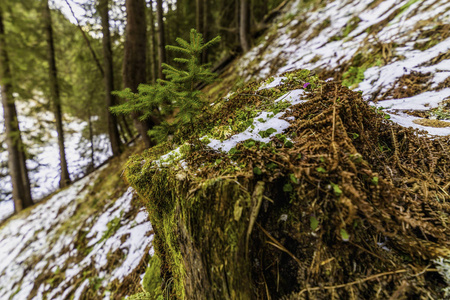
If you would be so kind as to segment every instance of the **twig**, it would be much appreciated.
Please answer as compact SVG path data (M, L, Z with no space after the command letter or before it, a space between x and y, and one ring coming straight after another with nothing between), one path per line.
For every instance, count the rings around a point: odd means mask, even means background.
M93 48L92 47L90 42L86 34L82 28L80 23L73 10L68 0L65 0L65 1L69 8L73 16L77 23L77 26L81 32L92 55L94 60L95 60L97 67L102 75L103 78L104 74L104 71Z
M386 272L373 275L366 278L343 284L331 286L320 287L306 288L300 291L298 295L299 296L305 292L315 291L320 290L322 289L327 290L346 287L358 284L375 279L381 277L389 275L393 275L398 274L405 273L408 271L405 269L401 269L401 270ZM418 276L426 272L436 272L439 270L435 269L426 269L429 267L426 267L423 271L411 276Z
M333 111L332 134L332 141L333 143L335 139L335 135L336 119L336 108L337 90L337 85L335 85L335 96L333 102Z
M272 100L271 98L254 93L256 94L248 94L242 93L239 95L248 96L257 96L268 100Z
M291 256L299 265L300 266L302 266L301 261L297 258L287 249L279 242L268 233L260 224L256 223L261 230L267 235L272 242L270 242L268 241L267 243L275 247Z

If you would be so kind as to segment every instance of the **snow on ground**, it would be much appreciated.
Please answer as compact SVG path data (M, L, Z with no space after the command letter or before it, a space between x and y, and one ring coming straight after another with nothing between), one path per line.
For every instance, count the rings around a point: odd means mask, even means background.
M0 299L28 299L33 290L37 292L32 299L67 299L70 293L74 293L74 299L81 299L87 288L94 289L93 285L100 283L106 291L114 280L121 280L134 271L145 256L153 251L151 244L153 238L151 225L144 207L134 214L132 205L133 191L130 187L119 199L110 202L103 211L98 211L91 215L82 216L83 219L72 220L89 191L99 172L98 171L56 194L47 201L33 208L28 216L9 220L0 230ZM88 253L84 253L77 242L79 237L84 231L86 236ZM105 293L107 299L111 293ZM52 277L60 280L51 280Z
M401 76L415 72L426 73L431 72L432 76L429 86L433 89L450 76L449 59L433 64L432 60L450 51L450 38L441 41L433 47L422 51L414 48L415 40L422 30L433 28L437 24L450 24L450 2L446 0L427 0L414 2L409 0L385 0L372 7L373 0L360 0L330 1L323 7L311 12L302 1L296 0L287 8L287 16L280 20L260 44L244 55L238 63L240 75L247 80L258 78L262 79L296 69L325 70L336 70L342 65L348 64L357 53L371 51L369 46L386 45L394 58L383 66L372 66L363 73L365 78L356 89L362 91L365 99L371 100L395 86ZM424 92L410 99L396 99L396 109L404 110L411 106L407 100L432 104L434 108L448 98L450 92L446 89L432 93L433 99L429 99L430 94ZM450 135L450 128L433 128L412 123L413 117L400 113L391 119L404 126L410 126L427 131L432 135ZM358 20L357 27L345 36L344 32L346 27L353 20ZM370 33L370 27L380 25L381 30ZM386 107L385 102L379 101L377 107ZM269 86L275 85L279 82L272 82Z
M56 130L53 125L53 114L47 111L38 113L37 117L28 117L31 113L40 104L36 101L30 101L26 103L22 102L17 102L18 117L23 140L27 144L34 145L27 150L35 156L34 160L28 160L27 164L29 171L30 182L32 186L32 196L35 201L44 197L59 188L59 148L57 142ZM85 176L86 168L91 162L90 153L90 146L82 136L82 132L86 130L88 123L65 115L64 129L65 131L65 149L69 172L72 180ZM94 136L94 146L95 148L94 159L95 166L98 166L107 160L112 154L109 142L109 137L105 134ZM0 202L0 221L9 216L14 210L13 201ZM4 191L11 191L11 184L9 176L2 178L0 185L0 189ZM33 142L33 138L40 134L45 134L38 140L46 140L46 144L40 145ZM0 105L0 132L4 133L3 116L3 110ZM7 163L7 152L5 151L0 153L0 162Z

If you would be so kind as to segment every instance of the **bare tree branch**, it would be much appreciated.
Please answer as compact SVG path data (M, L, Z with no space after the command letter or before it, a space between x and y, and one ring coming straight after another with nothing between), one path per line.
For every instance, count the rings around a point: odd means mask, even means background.
M73 10L68 0L65 0L66 3L70 9L71 12L77 23L77 26L81 32L92 55L100 72L101 72L101 75L104 76L104 71L96 54L93 48L92 47L90 42L86 34L82 28L80 23Z

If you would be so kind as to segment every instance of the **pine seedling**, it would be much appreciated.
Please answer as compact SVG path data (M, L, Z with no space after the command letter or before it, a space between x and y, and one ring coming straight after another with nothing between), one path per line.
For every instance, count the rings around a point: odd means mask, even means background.
M157 84L153 85L140 84L137 95L128 90L114 93L117 95L129 101L110 110L114 113L124 113L141 112L141 120L145 120L156 115L163 122L151 129L148 133L152 138L158 142L162 142L171 134L175 132L182 126L190 126L193 130L193 122L197 115L204 109L206 104L202 98L202 92L196 89L201 84L207 84L211 83L216 79L217 75L209 70L209 65L205 64L200 64L200 56L203 51L221 40L219 36L206 43L203 40L202 34L198 33L195 29L191 29L189 42L181 38L176 39L179 46L167 45L166 50L177 52L187 57L177 57L173 61L185 67L179 68L167 64L163 64L163 72L166 76L166 80L158 79ZM173 114L172 113L175 109L179 109L174 119L170 121L164 121Z

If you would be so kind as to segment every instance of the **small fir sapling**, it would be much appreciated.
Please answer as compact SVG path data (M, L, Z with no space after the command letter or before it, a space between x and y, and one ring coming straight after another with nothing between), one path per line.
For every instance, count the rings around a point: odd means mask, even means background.
M148 131L148 133L153 139L159 143L167 139L168 135L173 133L183 126L190 126L193 130L193 121L198 114L207 106L202 96L202 92L196 89L201 84L207 84L211 83L216 79L217 75L209 70L209 65L205 64L200 64L200 57L203 51L221 40L219 35L205 44L203 40L202 34L198 33L195 29L191 29L189 42L181 38L176 39L179 46L167 45L166 49L184 54L187 58L179 57L174 59L175 62L185 66L184 68L178 68L167 64L163 64L163 72L166 76L166 80L159 79L155 85L141 84L138 88L138 93L134 93L129 89L113 92L120 97L129 100L118 106L111 108L111 111L116 114L129 114L135 112L141 112L140 120L145 120L155 116L162 122ZM174 110L178 112L172 118Z

